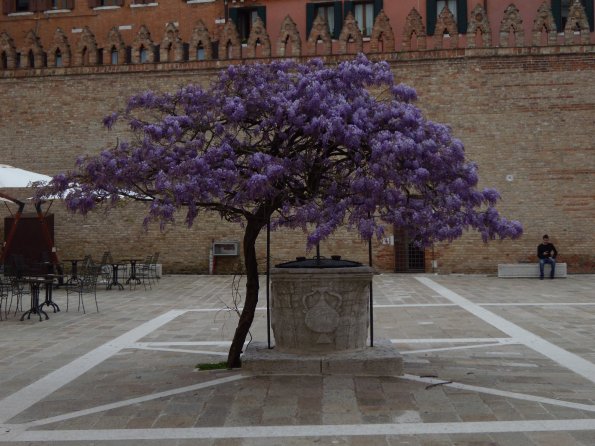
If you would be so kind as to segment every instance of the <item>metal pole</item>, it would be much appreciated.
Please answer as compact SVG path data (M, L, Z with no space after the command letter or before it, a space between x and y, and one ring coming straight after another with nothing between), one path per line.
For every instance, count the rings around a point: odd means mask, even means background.
M370 346L373 347L374 345L374 336L373 313L373 277L370 282L369 293L369 301L370 323ZM369 266L372 267L372 238L369 238Z
M270 330L271 326L270 319L270 216L267 223L267 231L266 254L267 259L266 276L266 291L267 313L267 336L268 348L271 349L271 335Z

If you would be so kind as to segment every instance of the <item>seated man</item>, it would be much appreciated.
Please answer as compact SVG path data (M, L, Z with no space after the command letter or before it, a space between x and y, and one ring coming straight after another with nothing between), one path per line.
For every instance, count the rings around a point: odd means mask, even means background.
M537 253L539 260L540 275L540 279L543 280L544 278L544 265L548 262L551 266L550 279L554 279L555 269L556 263L557 251L553 244L549 242L549 236L544 234L542 243L537 247Z

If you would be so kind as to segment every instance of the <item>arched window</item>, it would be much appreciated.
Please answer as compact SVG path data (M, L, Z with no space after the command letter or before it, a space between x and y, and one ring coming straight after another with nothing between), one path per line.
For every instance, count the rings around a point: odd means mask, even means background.
M284 51L283 52L284 55L288 55L291 54L292 47L292 43L289 35L287 35L287 36L283 42Z
M0 68L3 69L7 69L8 67L8 59L7 54L4 50L0 55Z
M110 61L112 65L117 65L118 63L118 52L115 46L114 45L111 49L110 56Z
M89 65L89 53L87 47L84 47L81 54L81 65L85 66L88 65Z
M35 60L33 50L29 50L28 55L27 53L28 59L28 65L26 65L30 68L34 68L35 66Z
M380 53L384 52L384 38L385 38L384 34L380 34L380 35L378 38L378 52L380 52ZM417 45L417 42L416 43Z
M62 67L63 65L63 60L61 52L59 48L57 48L55 52L55 66L58 67Z
M148 53L147 49L143 46L142 45L139 51L140 61L140 63L146 63L148 60Z
M205 50L201 43L197 46L196 53L196 59L199 60L205 60Z

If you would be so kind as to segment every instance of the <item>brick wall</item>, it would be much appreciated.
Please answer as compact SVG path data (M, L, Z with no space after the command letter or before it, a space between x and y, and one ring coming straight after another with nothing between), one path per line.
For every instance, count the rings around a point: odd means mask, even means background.
M507 217L521 220L526 234L518 241L497 242L481 247L475 237L467 236L452 245L437 250L440 271L467 272L488 270L496 263L535 260L535 249L543 234L548 233L561 253L560 260L568 262L571 272L593 272L595 232L592 227L595 216L595 170L594 145L595 87L592 82L595 61L591 55L568 54L535 56L462 59L420 64L413 71L406 65L396 65L397 74L403 81L417 86L421 97L420 104L430 118L451 124L466 146L468 157L479 162L481 185L496 187L502 194L500 209Z
M518 241L496 241L484 246L476 233L466 234L460 241L434 247L439 272L495 272L498 263L532 260L542 235L547 232L560 251L560 260L569 262L569 272L593 272L595 245L595 181L594 140L595 92L593 46L585 46L579 51L562 54L539 54L535 51L504 54L488 50L442 50L440 58L433 54L426 59L410 58L391 62L398 79L418 89L420 107L430 119L450 124L465 145L468 157L479 163L481 186L495 186L503 196L499 208L503 214L524 224L526 234ZM0 147L2 162L47 174L54 174L72 167L76 156L115 144L118 134L104 130L100 122L106 114L122 105L125 97L145 89L169 90L186 82L206 82L217 64L213 61L198 72L193 64L161 64L158 69L144 70L144 66L98 67L75 67L55 73L48 69L38 76L20 76L18 69L13 76L0 79ZM110 249L114 257L141 256L160 250L165 272L208 272L211 240L241 240L241 228L222 221L215 215L201 216L193 228L186 228L181 214L178 224L162 232L152 225L146 233L142 227L143 205L134 203L106 214L100 211L85 217L69 214L58 201L50 208L55 215L55 239L61 258L68 258L90 253L99 258L104 249ZM367 262L368 246L352 234L342 231L320 247L323 255L339 254L346 258ZM273 264L305 254L305 235L298 231L283 231L272 235ZM374 243L375 265L386 271L392 270L394 263L392 247ZM230 272L236 269L236 258L221 258L216 263L217 272ZM27 198L27 190L3 190L20 198ZM264 260L264 232L259 242L259 256ZM426 269L431 270L431 257L428 250ZM1 208L0 217L7 216L7 209Z

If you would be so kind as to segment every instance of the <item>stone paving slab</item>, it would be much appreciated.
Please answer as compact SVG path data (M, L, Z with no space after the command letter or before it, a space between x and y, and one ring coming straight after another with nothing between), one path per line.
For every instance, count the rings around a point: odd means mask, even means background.
M259 376L240 370L195 371L196 363L223 362L238 316L222 308L232 306L231 276L165 276L152 290L99 291L100 312L79 313L75 311L51 313L49 321L20 321L14 315L0 322L2 354L0 372L0 444L159 445L551 445L595 445L595 378L574 370L575 363L582 371L594 370L595 275L570 276L565 281L507 280L484 276L384 275L375 276L375 336L392 340L404 357L404 376ZM266 343L266 312L258 311L252 333L253 339ZM65 309L65 294L58 289L55 300ZM456 296L439 292L441 285Z

